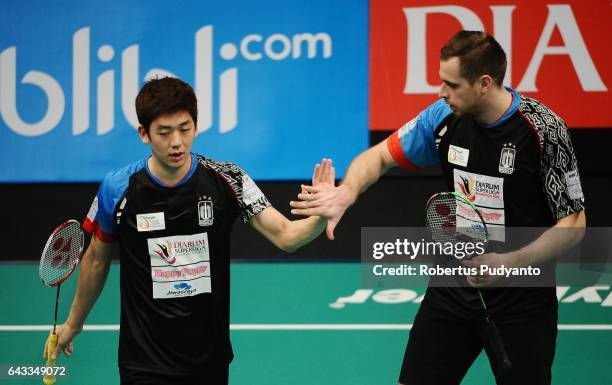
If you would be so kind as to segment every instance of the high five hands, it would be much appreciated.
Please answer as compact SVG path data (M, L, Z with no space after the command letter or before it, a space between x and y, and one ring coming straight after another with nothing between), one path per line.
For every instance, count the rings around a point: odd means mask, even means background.
M302 185L302 191L297 197L300 201L291 201L290 205L292 208L291 213L295 215L312 216L322 216L328 219L326 234L330 240L334 240L334 230L346 210L355 200L351 193L346 185L335 186L335 170L330 159L323 159L321 163L316 165L313 174L311 186L306 185Z

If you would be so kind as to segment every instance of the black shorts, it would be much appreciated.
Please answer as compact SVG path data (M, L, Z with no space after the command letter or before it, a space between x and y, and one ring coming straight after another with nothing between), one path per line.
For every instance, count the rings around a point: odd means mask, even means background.
M228 385L229 371L229 365L221 368L210 371L208 373L194 376L184 376L154 373L148 371L130 369L123 367L119 367L121 385Z
M409 336L399 379L400 383L406 385L452 385L459 384L476 358L484 348L491 363L492 359L483 332L484 315L477 314L473 319L458 317L449 311L430 303L426 296L419 309ZM551 368L555 354L557 330L557 314L556 309L542 317L523 322L505 323L495 320L512 365L511 369L501 374L492 369L497 385L516 385L520 384L547 385L551 383Z

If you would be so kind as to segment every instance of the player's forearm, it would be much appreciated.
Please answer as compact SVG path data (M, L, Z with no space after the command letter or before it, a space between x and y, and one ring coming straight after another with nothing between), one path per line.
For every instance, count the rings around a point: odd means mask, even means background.
M323 217L318 217L314 216L302 220L288 221L286 226L279 239L279 247L285 251L292 252L309 243L321 234L325 229L328 221Z
M583 211L562 219L553 227L545 232L537 239L523 248L511 253L516 266L521 267L531 266L540 264L561 254L569 249L581 241L584 235L585 223L585 215Z
M110 266L110 258L103 259L92 254L86 254L81 264L78 280L77 290L73 301L68 319L66 323L75 329L81 329L87 316L98 298L104 286Z
M352 200L351 204L356 200L358 195L378 180L389 168L384 161L380 154L378 146L375 146L357 156L351 163L343 180L341 185L346 186Z

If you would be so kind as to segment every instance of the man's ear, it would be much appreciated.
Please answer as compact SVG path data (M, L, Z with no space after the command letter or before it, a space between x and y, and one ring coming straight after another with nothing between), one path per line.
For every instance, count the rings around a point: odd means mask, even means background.
M144 144L151 144L148 132L142 125L139 125L138 128L138 132L141 139Z
M480 83L481 93L484 94L488 93L493 86L494 82L491 76L487 75L482 75L479 80Z

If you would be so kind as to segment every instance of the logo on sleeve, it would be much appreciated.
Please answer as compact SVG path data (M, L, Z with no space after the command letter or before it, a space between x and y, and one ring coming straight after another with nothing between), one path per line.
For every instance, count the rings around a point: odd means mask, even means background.
M584 198L581 186L579 175L577 170L573 170L565 173L566 191L570 199L575 200L583 199Z
M512 174L514 170L514 164L516 156L516 151L515 146L511 143L504 143L501 151L499 165L498 169L500 173L505 174Z
M242 174L242 199L246 205L252 205L263 197L263 194L259 188L251 178L246 174Z

